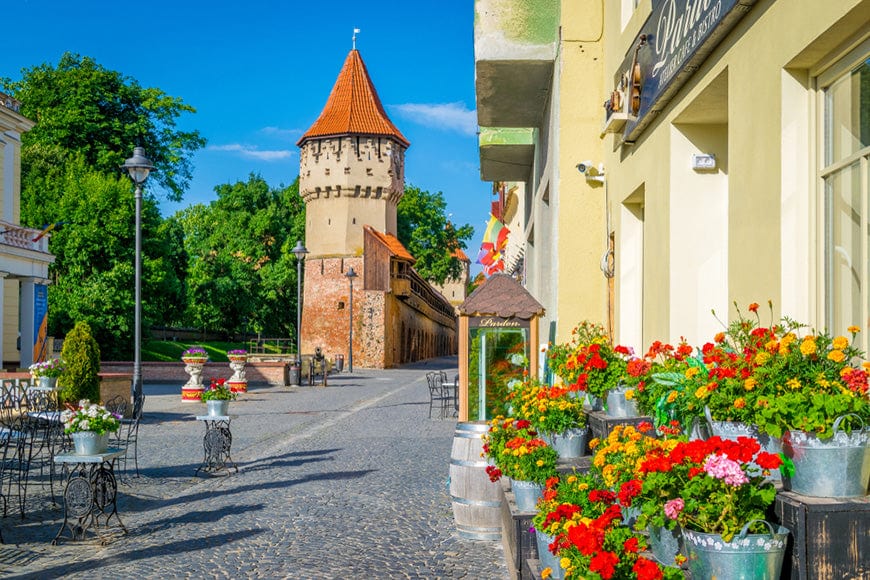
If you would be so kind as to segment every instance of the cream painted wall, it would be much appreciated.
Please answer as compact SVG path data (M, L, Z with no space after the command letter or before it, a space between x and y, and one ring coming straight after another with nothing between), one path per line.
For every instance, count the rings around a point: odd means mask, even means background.
M558 68L558 118L555 157L558 161L553 168L558 198L557 257L558 286L556 305L558 315L556 339L560 342L568 340L574 327L582 320L590 320L607 325L607 281L598 266L607 247L607 235L605 221L605 188L601 183L587 181L575 166L580 162L588 159L597 164L603 160L602 143L598 136L601 124L600 108L604 99L601 80L603 75L603 3L592 1L577 2L565 0L562 4L562 30Z
M728 315L728 261L729 199L727 167L728 129L726 125L706 125L674 125L671 130L670 173L670 230L670 327L673 331L666 337L673 344L683 335L690 344L698 345L710 340L717 332L723 330L711 313L713 309L722 319ZM696 171L691 168L692 154L716 154L718 168L713 171Z
M3 349L3 359L6 361L15 361L19 360L19 353L17 347L19 316L19 283L17 279L11 279L5 278L0 281L3 285L3 299L2 303L3 313L3 327L2 331ZM14 368L8 370L17 370Z
M643 328L644 342L684 335L706 341L719 326L710 313L710 307L724 310L722 318L733 318L735 301L745 310L750 302L774 301L774 318L785 312L815 326L823 322L817 305L820 270L816 257L819 242L817 197L819 193L814 156L817 127L808 70L830 63L836 43L852 43L868 30L869 0L834 0L823 2L804 0L758 1L706 60L633 145L620 147L615 136L603 137L609 191L617 233L617 264L628 236L622 232L621 204L640 188L645 191ZM675 126L707 88L721 75L727 75L727 98L715 134L725 149L716 155L727 162L727 172L712 179L681 169L688 165L692 139L683 125ZM623 12L613 8L607 13L604 81L609 90L615 72L652 6L644 0L623 29ZM634 310L617 311L618 328L636 328L623 317ZM688 241L704 248L692 247L688 266L684 261ZM700 203L709 196L712 204Z

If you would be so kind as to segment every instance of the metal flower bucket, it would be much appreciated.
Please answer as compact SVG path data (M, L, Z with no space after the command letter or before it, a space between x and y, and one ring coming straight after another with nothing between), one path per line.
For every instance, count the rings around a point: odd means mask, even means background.
M826 440L821 440L813 434L800 431L787 432L783 438L784 454L794 462L794 476L784 478L785 487L794 492L813 497L828 497L837 498L860 497L867 495L870 476L870 433L856 414L838 417L833 426L834 437ZM850 435L840 430L840 423L848 416L857 417L862 424L862 429L854 430Z
M725 542L719 534L709 534L683 528L682 535L692 578L714 578L718 580L778 580L780 576L789 530L781 526L774 527L771 523L761 520L754 520L747 523L731 542ZM768 526L771 534L748 534L748 528L754 521L761 521Z
M649 538L650 550L654 558L662 565L670 567L679 567L676 563L676 556L681 553L681 531L678 525L672 531L664 527L652 526L649 529Z
M543 489L543 485L531 481L517 480L512 479L511 488L513 492L516 505L518 510L522 512L530 512L536 510L537 502L542 495Z
M577 428L567 430L562 433L556 433L543 435L542 438L552 447L556 450L560 459L568 459L582 457L585 453L586 446L589 432L588 428Z
M227 416L230 400L207 400L207 414L212 417L219 416Z
M628 400L626 397L627 388L620 386L608 391L606 402L606 412L609 417L620 418L639 417L640 413L635 400Z
M535 533L536 537L537 551L541 569L548 567L552 570L550 577L556 580L562 580L564 571L560 565L560 560L559 556L552 554L547 547L555 540L555 537L547 534L537 529Z
M95 455L106 452L108 448L109 436L109 432L101 435L91 431L71 432L71 437L73 441L76 455Z

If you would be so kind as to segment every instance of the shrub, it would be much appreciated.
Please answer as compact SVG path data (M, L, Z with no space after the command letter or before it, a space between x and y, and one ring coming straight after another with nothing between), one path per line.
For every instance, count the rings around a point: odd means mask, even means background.
M58 382L61 389L60 396L63 401L76 402L83 399L94 401L100 401L100 383L98 374L100 369L100 351L98 343L92 335L90 326L85 322L81 321L76 323L74 328L68 333L64 341L61 357L67 367Z

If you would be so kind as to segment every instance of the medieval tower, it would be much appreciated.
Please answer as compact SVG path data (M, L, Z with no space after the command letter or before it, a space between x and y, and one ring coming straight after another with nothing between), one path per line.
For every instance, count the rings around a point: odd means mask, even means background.
M301 341L303 353L312 353L317 346L328 356L348 353L352 323L354 364L364 367L383 367L446 353L455 341L455 324L443 316L449 307L413 270L414 259L397 239L397 206L404 193L404 158L409 142L388 117L357 49L352 49L348 55L320 116L296 144L301 148L299 191L306 204L306 246L309 252L304 265ZM350 297L351 281L347 275L351 268L357 277L352 279L353 301ZM406 339L414 343L414 348L401 346Z

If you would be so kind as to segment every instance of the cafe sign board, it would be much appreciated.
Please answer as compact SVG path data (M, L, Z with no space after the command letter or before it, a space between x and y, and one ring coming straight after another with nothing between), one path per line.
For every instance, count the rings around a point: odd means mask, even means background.
M530 328L530 320L512 317L508 318L493 316L486 316L482 317L469 317L469 327L474 328L511 329Z
M751 8L756 0L653 0L652 12L641 29L615 76L613 98L604 105L609 111L614 101L628 114L623 133L623 142L634 142L643 130L667 104L727 34Z

